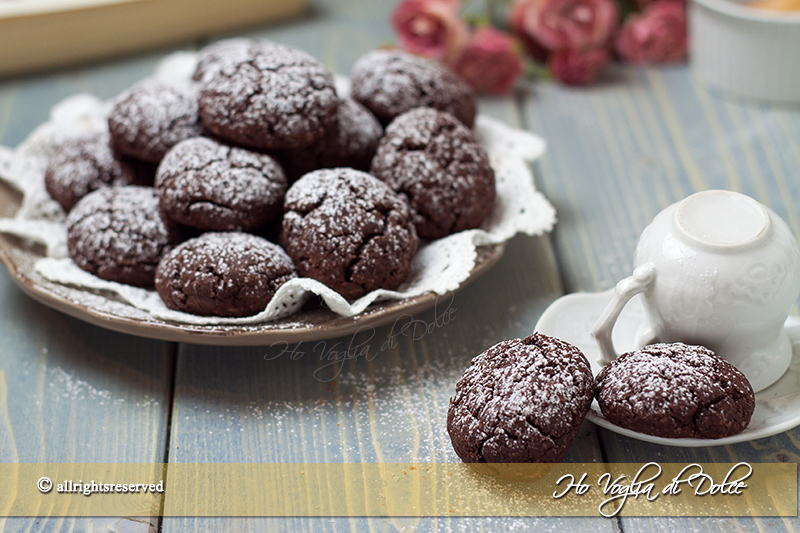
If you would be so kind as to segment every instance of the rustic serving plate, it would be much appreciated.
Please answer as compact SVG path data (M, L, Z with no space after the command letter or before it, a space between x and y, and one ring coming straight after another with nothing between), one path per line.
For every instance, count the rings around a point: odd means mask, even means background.
M277 342L304 342L352 334L364 328L381 326L433 307L441 296L431 292L415 297L402 300L378 302L369 307L362 313L352 317L344 317L320 306L313 300L298 313L274 321L250 325L187 325L160 320L110 295L62 285L44 279L34 268L35 261L45 256L43 247L9 235L0 234L0 260L10 272L15 283L32 298L52 308L97 326L124 333L167 341L230 346L267 345ZM469 276L458 288L464 286L491 268L502 256L504 244L479 247L475 265ZM6 184L0 184L0 216L11 217L20 208L21 195Z

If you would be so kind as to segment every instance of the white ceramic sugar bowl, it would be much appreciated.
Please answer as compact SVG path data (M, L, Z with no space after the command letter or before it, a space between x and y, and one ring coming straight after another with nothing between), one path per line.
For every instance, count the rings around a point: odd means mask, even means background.
M636 345L641 346L654 342L680 342L705 345L740 369L748 378L756 392L776 382L788 367L792 356L792 347L783 325L800 293L800 245L785 222L774 212L751 198L731 191L712 190L697 193L663 210L643 232L637 246L634 262L634 275L618 283L614 297L599 320L593 332L607 361L616 357L611 339L613 325L627 301L637 293L643 293L647 323L640 326Z

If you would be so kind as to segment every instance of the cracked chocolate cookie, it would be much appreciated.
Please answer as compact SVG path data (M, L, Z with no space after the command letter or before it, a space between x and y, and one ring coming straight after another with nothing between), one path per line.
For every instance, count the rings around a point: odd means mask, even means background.
M237 232L221 232L217 233L206 233L199 237L188 240L167 253L159 263L155 278L155 286L160 297L169 308L198 315L209 316L241 317L254 315L264 310L280 286L297 275L293 263L286 253L277 245L254 235Z
M75 205L66 219L69 255L79 267L103 279L149 288L153 285L156 268L163 254L179 242L182 236L179 226L161 217L158 207L158 201L152 188L135 186L102 188L90 193Z
M284 151L278 156L290 181L295 181L308 172L323 168L347 167L368 171L371 162L383 133L383 128L375 117L364 106L349 98L342 100L339 106L337 122L336 126L319 141L309 147Z
M692 438L715 439L737 434L747 427L755 407L754 392L746 377L732 365L705 347L677 343L673 344L655 344L621 355L604 367L595 379L595 394L604 417L622 427L650 435L669 438Z
M249 38L233 38L218 41L204 47L198 51L198 58L196 67L192 77L193 81L201 81L215 72L218 67L226 61L234 60L238 57L246 57L248 48L252 46L264 46L272 43L266 40L261 40Z
M355 299L379 288L395 289L408 277L417 247L417 238L406 202L386 185L369 174L352 169L340 168L318 170L307 174L290 187L284 203L283 236L287 251L294 261L301 276L314 278L349 299Z
M261 150L280 150L308 146L320 139L335 125L338 104L333 77L329 70L311 56L297 49L266 41L252 40L245 46L232 46L205 67L200 84L199 113L204 126L219 137L234 143Z
M465 463L499 463L558 462L562 460L575 437L592 401L592 375L589 363L578 348L558 339L535 333L530 337L501 342L476 357L457 383L455 396L451 399L447 419L447 427L455 452Z
M112 144L121 153L155 164L159 163L169 149L181 141L201 135L204 130L199 120L196 89L189 85L183 86L171 85L159 82L151 81L137 85L121 94L117 99L108 119Z
M489 164L488 156L471 131L449 114L429 108L418 108L397 117L387 128L371 164L371 173L408 198L413 212L416 229L420 237L431 240L464 230L479 227L493 209L495 197L494 173Z
M450 113L468 127L472 127L475 119L476 109L475 97L471 88L452 71L440 63L397 50L375 50L361 57L354 66L351 73L352 81L352 97L366 107L385 125L397 116L418 107L429 107Z
M94 133L71 138L58 145L50 156L45 172L45 186L51 197L68 213L78 201L90 192L100 188L116 185L145 185L152 184L154 171L146 165L131 161L114 153L109 143L109 135L102 133Z
M155 187L163 213L171 219L191 227L206 230L244 230L256 228L265 224L280 214L287 185L287 180L281 168L272 157L240 148L230 147L208 138L198 137L183 141L170 150L159 166L155 181Z

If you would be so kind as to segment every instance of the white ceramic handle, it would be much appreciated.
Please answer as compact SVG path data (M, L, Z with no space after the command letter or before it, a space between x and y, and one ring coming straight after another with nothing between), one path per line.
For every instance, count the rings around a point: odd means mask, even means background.
M651 285L655 278L655 267L653 263L646 263L636 268L631 276L620 281L616 286L614 295L594 326L592 334L598 342L601 352L601 363L607 363L618 357L613 345L612 336L613 328L621 312L630 299L637 294L646 291Z

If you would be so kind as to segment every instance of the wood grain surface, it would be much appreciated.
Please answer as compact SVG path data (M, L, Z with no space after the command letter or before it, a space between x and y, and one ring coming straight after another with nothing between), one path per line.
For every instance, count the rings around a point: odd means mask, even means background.
M52 310L26 297L3 270L0 277L0 462L163 462L165 458L170 400L171 402L176 345L114 333L89 325ZM55 73L31 78L8 80L0 84L0 145L15 146L46 118L50 107L70 94L87 91L105 97L113 96L135 81L151 72L160 55L78 71ZM142 532L155 531L158 526L158 517L114 518L41 518L0 518L0 530L11 532L34 531L115 531ZM161 498L154 497L157 506Z
M628 273L637 236L654 215L669 204L699 189L722 188L743 191L773 208L800 234L800 111L721 99L694 86L684 65L658 68L612 67L599 85L576 90L541 81L511 98L481 99L481 112L545 136L549 151L535 168L537 184L557 208L559 221L552 238L517 237L508 243L504 257L488 274L414 319L419 328L400 333L404 322L329 341L291 346L300 357L289 358L283 347L230 348L167 344L113 333L70 319L29 300L0 273L0 455L1 461L300 462L457 461L444 428L447 404L456 380L474 355L502 340L529 334L544 308L564 292L607 289ZM139 521L86 519L0 519L5 531L528 531L779 531L800 529L798 519L594 518L474 518L450 519L168 518ZM81 68L0 81L0 144L15 146L47 117L48 108L65 97L84 90L108 98L150 73L162 53ZM358 56L393 39L387 20L394 1L317 0L305 18L241 35L266 37L307 50L338 72L347 73ZM584 424L566 459L575 462L713 461L800 462L798 430L736 446L683 449L647 444ZM354 347L361 356L331 365L330 354Z

